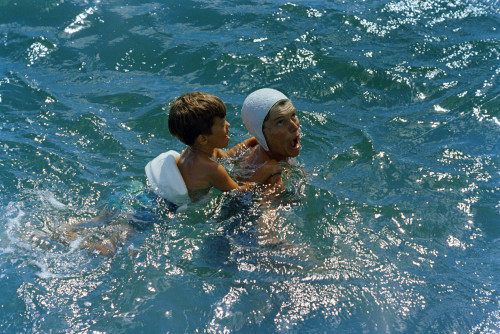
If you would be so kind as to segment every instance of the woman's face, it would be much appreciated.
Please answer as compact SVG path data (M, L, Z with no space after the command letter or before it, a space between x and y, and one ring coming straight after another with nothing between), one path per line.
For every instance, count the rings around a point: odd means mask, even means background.
M270 111L267 119L263 125L263 132L269 149L268 153L271 158L279 161L287 158L296 156L300 153L299 126L299 121L296 114L296 110L290 100L286 100L284 103L278 102L278 106L273 106Z

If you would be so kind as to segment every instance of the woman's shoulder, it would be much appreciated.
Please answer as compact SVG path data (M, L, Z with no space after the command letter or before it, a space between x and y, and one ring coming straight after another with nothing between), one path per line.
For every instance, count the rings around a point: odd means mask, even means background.
M260 166L270 160L270 158L267 154L265 150L259 145L256 145L248 150L244 156L242 156L243 163L246 165L251 166Z

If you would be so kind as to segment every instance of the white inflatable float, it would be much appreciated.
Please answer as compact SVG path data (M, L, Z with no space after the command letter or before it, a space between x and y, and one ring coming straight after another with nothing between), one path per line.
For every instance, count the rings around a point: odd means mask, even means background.
M189 197L187 188L175 160L181 155L174 150L170 150L159 155L148 163L145 168L147 179L155 194L171 202L180 207L185 207L191 201Z

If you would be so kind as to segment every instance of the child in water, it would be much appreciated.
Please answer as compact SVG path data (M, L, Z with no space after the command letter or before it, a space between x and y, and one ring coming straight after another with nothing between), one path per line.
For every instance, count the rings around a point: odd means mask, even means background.
M228 134L230 125L226 120L226 108L221 99L215 96L200 92L190 92L182 95L174 100L169 112L168 125L171 134L188 146L175 161L187 189L190 200L194 202L202 198L214 187L222 191L245 190L257 183L263 183L271 176L280 173L281 169L277 161L271 159L257 169L251 183L240 186L231 178L223 166L216 161L217 158L234 157L240 150L257 145L257 140L253 138L248 139L226 151L221 150L227 147L229 140ZM137 224L135 214L131 214L129 223L112 224L108 226L109 236L96 242L85 240L84 246L102 255L111 256L115 253L117 245L124 243L130 236ZM106 223L115 218L119 209L103 210L100 215L85 224L67 231L67 241L76 239L75 231L83 227Z
M188 146L181 154L177 161L177 165L188 190L188 194L192 201L197 201L209 192L210 188L214 187L222 191L230 191L235 189L242 190L249 188L253 184L247 184L240 186L230 177L224 167L217 163L216 158L233 157L243 148L257 145L255 138L248 139L237 145L226 152L220 149L226 148L229 142L228 134L230 125L226 119L226 108L221 99L213 95L201 92L190 92L182 95L175 100L171 106L168 121L168 125L170 133ZM280 172L280 168L277 161L269 160L256 171L252 181L259 183L265 182L269 177Z

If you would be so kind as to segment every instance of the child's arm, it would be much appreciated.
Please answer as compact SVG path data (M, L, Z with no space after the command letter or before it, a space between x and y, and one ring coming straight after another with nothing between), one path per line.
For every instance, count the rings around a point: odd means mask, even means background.
M214 172L215 173L211 173L209 182L216 188L222 191L228 191L239 188L238 184L231 178L223 166L219 164L217 164L217 166Z
M258 143L255 137L251 137L238 144L226 151L227 155L230 157L234 157L243 149L253 147L257 145Z
M258 143L254 136L251 138L247 139L238 144L231 148L226 151L224 151L220 149L216 149L215 152L215 158L229 158L227 157L233 158L243 149L255 146Z
M279 164L276 160L268 160L261 166L257 169L251 179L251 181L261 183L268 183L272 184L277 177L281 178L280 173L282 169Z
M218 164L213 174L211 175L210 180L211 184L216 188L222 191L228 191L236 189L241 190L246 190L254 185L253 183L248 183L240 187L229 175L223 166ZM253 182L262 183L266 182L272 175L278 174L282 170L277 161L271 160L265 163L264 165L259 168L252 179Z

